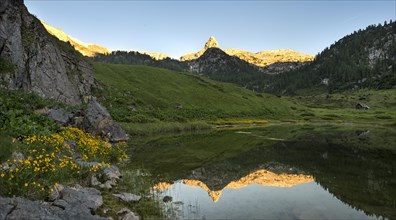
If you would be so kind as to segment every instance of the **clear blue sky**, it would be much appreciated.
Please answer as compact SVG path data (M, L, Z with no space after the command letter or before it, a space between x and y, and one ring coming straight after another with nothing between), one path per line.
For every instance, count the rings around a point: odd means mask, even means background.
M24 0L30 12L54 27L60 28L70 35L85 42L94 43L104 46L112 50L142 50L165 53L176 58L187 53L198 51L212 34L216 38L222 48L236 48L243 49L253 52L264 50L287 48L314 55L344 36L372 24L382 23L386 20L396 20L396 0L384 1L375 0L371 1L359 1L355 0L347 1L243 1L139 1L132 0L116 1L80 1L76 0L62 1Z

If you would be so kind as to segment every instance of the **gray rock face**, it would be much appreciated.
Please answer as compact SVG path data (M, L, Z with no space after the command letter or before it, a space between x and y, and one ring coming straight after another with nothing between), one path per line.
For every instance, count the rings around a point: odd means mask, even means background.
M356 103L355 109L362 110L368 110L371 108L366 104L362 103L358 103L357 105Z
M307 62L277 62L279 63L274 63L270 65L264 67L260 67L261 72L262 72L265 74L279 74L285 72L286 72L300 68L305 65L309 63Z
M119 179L123 176L122 175L119 170L117 166L111 165L110 167L106 168L105 168L103 172L106 177L108 180L115 179Z
M123 193L117 194L113 194L113 196L118 198L123 201L128 202L136 202L140 201L141 198L142 197L131 193L127 193L125 192Z
M137 215L133 212L127 208L124 208L122 209L116 213L119 217L119 220L139 220L139 216Z
M113 142L126 141L130 138L128 136L125 132L121 127L121 126L114 122L105 107L104 107L97 102L94 97L90 97L87 104L87 108L85 117L82 124L82 129L83 129L92 133L95 135L100 135L106 137L109 141Z
M65 201L72 207L78 207L93 210L95 210L103 204L103 202L101 194L97 189L91 188L75 188L77 189L67 187L61 191L61 199Z
M119 170L116 166L113 165L104 169L103 169L101 173L98 173L92 176L91 177L91 182L90 180L91 186L98 186L101 188L107 189L111 189L117 185L117 180L123 177ZM90 163L94 163L96 162L92 162Z
M22 198L4 198L0 197L0 220L17 220L30 219L28 220L37 219L52 219L56 220L67 219L106 219L91 213L103 204L102 198L98 190L90 188L66 188L61 191L61 197L57 199L52 203L44 203L36 201L32 201Z
M15 206L11 203L11 199L7 198L4 198L0 197L0 220L5 220L7 216L8 216L10 212L15 209Z
M55 219L53 220L61 219L56 213L60 211L56 208L51 208L49 205L45 204L41 204L38 202L32 201L22 198L17 198L9 199L11 204L13 205L13 208L6 217L5 219L8 220L12 220L29 219L33 220L37 219Z
M82 56L75 52L71 52L60 48L71 47L72 46L60 42L48 33L38 19L31 15L23 4L23 0L1 0L0 5L0 58L8 60L16 66L13 70L0 75L0 87L11 89L19 89L33 92L45 98L49 98L64 102L72 105L81 104L81 100L83 96L90 94L92 85L94 87L93 68Z
M56 122L60 123L65 125L66 124L72 119L73 115L73 114L67 111L62 108L51 108L48 113L48 117Z

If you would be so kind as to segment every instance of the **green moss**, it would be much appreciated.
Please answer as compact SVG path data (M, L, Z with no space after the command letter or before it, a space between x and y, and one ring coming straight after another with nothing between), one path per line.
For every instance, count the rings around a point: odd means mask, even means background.
M13 143L12 139L7 133L3 132L0 131L0 153L1 151L0 158L0 163L4 162L6 160L10 157L16 146L17 145Z
M23 25L21 25L21 31L22 43L25 48L28 47L29 47L34 43L36 42L36 36L32 25L26 27Z
M0 57L0 74L5 73L12 73L15 69L15 65L13 65L11 61L7 59Z

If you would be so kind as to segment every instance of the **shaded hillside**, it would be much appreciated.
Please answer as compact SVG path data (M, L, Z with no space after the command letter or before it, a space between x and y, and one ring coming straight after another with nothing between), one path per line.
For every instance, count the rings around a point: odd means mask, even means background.
M302 89L313 89L319 86L323 88L328 92L340 91L355 88L367 88L378 89L391 88L396 85L396 22L386 23L383 25L372 25L363 30L357 31L341 39L323 51L316 57L314 61L300 69L278 75L272 77L271 82L268 84L267 91L278 93L292 94Z
M96 56L92 57L92 60L96 62L100 62L114 64L142 65L157 67L165 68L171 70L178 71L182 71L187 72L188 68L187 64L171 58L167 57L166 58L159 56L158 59L152 57L155 55L150 55L146 52L130 51L129 52L125 51L114 51L107 54L96 54Z
M213 79L218 81L234 83L253 90L260 90L256 83L258 79L263 79L265 74L263 72L270 74L272 71L277 72L282 71L282 67L277 69L271 67L283 64L274 64L269 66L264 69L261 69L238 58L239 57L230 56L220 49L213 47L208 47L198 59L182 62L170 58L159 60L154 59L148 55L133 51L129 52L123 51L117 51L107 54L98 54L92 58L93 61L106 63L117 64L142 65L165 68L171 70L182 72L190 72Z
M97 96L100 100L109 110L111 114L117 121L124 122L144 122L167 121L207 120L221 118L243 117L256 116L262 118L274 118L289 117L301 106L296 105L289 101L267 94L258 94L231 84L221 83L191 74L176 72L164 69L137 65L121 65L98 63L94 63L96 78L104 89L96 91Z
M238 58L227 54L219 48L209 48L198 58L187 62L189 66L189 71L201 75L208 77L215 80L226 82L230 82L235 83L247 88L251 89L253 86L256 78L260 78L260 79L265 77L263 73L261 73L260 68Z
M17 89L36 93L42 97L54 99L71 104L80 104L83 96L90 94L91 89L94 85L93 73L93 69L90 63L85 60L81 54L75 51L71 45L60 41L48 33L38 19L29 13L22 0L1 0L0 6L0 87L13 90Z

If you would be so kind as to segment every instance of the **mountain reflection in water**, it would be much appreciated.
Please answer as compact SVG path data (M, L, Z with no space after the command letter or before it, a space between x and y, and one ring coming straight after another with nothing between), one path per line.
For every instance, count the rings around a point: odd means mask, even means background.
M154 176L158 176L158 182L155 186L160 192L161 196L169 195L173 197L173 205L182 204L196 207L195 216L186 215L186 211L179 211L175 218L225 218L232 219L249 218L254 219L261 218L314 218L329 219L340 218L347 219L396 218L396 136L396 129L379 127L327 126L273 126L268 128L250 129L245 132L227 131L220 131L208 133L178 135L158 138L145 141L136 146L134 153L134 163L142 165Z
M257 184L262 186L285 187L291 187L298 184L311 182L315 179L311 176L300 174L278 174L262 169L253 172L243 177L239 180L233 181L226 185L223 189L215 191L210 189L206 184L199 180L182 179L180 182L188 186L193 187L199 187L205 190L214 202L218 201L224 189L239 189L243 188L252 184ZM165 182L161 182L154 186L154 189L159 190L164 190L173 186L170 184Z

